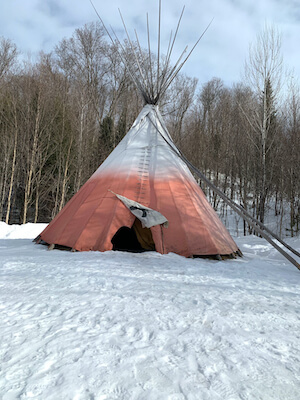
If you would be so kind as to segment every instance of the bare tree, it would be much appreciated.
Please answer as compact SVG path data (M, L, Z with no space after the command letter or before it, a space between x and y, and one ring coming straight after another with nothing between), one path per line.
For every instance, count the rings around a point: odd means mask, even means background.
M106 95L105 78L109 69L105 57L106 45L103 36L103 31L99 24L90 24L76 30L72 38L63 40L56 48L57 63L60 69L70 82L70 95L69 100L74 113L73 118L73 128L76 133L77 155L77 165L74 191L76 192L85 180L90 176L94 166L94 154L87 150L92 148L91 144L98 150L97 146L99 133L99 128L104 111L105 104L102 100Z
M17 50L16 45L13 43L8 39L2 38L0 36L0 79L10 70L16 61L18 53Z
M284 151L283 155L284 159L283 168L284 178L284 186L283 188L287 196L290 212L290 225L289 229L291 237L296 236L300 229L300 172L299 168L300 158L300 88L293 78L289 83L288 97L285 103L286 115L285 125L284 146Z
M265 203L270 187L270 183L267 176L267 159L271 157L271 151L276 135L276 127L274 122L275 118L276 110L278 106L283 66L283 62L281 54L281 39L280 35L274 27L266 25L263 31L258 34L255 44L250 46L248 59L245 65L245 72L246 82L256 95L256 101L249 103L247 109L243 110L252 129L253 136L251 140L258 153L260 170L259 187L258 216L261 222L264 222L265 210Z
M9 39L0 38L0 82L1 102L3 101L0 114L1 136L1 141L0 141L2 156L0 162L0 181L1 207L0 214L2 215L4 202L6 202L6 215L5 220L8 224L10 214L12 193L16 168L17 145L18 139L18 131L16 115L16 105L15 98L11 89L14 86L10 75L13 67L16 63L18 53L15 45Z
M193 103L196 89L197 85L197 80L188 77L182 74L178 74L174 80L169 90L164 97L161 107L162 107L163 112L167 114L166 119L168 123L169 128L174 140L181 149L183 145L183 136L184 124L185 118L190 108Z
M10 165L10 175L8 191L7 197L7 201L6 216L5 221L8 225L11 209L12 199L12 195L13 187L15 182L15 178L17 166L17 155L19 131L17 111L17 106L16 99L15 97L11 99L11 105L12 115L11 113L12 118L10 122L13 135L11 135L12 145L12 159Z

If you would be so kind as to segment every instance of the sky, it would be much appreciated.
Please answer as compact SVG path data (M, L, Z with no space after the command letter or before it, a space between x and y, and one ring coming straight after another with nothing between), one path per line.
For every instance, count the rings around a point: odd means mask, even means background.
M300 0L162 0L162 17L161 34L162 52L166 53L171 31L175 31L182 8L186 6L174 51L174 61L188 44L189 50L213 19L212 23L183 69L184 73L191 77L196 77L200 83L204 83L215 77L220 78L229 86L242 80L245 61L249 53L249 45L255 42L258 33L262 31L266 24L272 24L282 36L282 52L285 65L298 80L300 76L299 40L300 36ZM40 51L47 53L53 51L63 38L71 38L77 28L81 28L86 24L99 20L89 0L0 0L0 36L15 43L23 58L35 61ZM131 36L134 37L134 28L138 32L142 46L147 48L146 31L146 14L149 14L152 48L157 47L158 7L158 0L94 0L94 5L106 25L111 26L122 37L124 32L118 9L120 9Z

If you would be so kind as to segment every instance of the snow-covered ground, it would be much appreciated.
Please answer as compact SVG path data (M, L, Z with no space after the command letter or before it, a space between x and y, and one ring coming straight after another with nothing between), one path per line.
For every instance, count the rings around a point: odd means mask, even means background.
M173 400L185 399L234 400L298 400L300 396L300 271L290 264L265 241L254 236L235 239L245 255L242 259L223 261L188 259L172 254L162 255L157 253L135 254L116 252L71 253L57 250L48 251L46 247L34 244L31 240L43 229L43 225L8 226L0 222L0 398L4 400L22 399L57 400L152 399ZM290 244L300 251L300 238L288 240Z

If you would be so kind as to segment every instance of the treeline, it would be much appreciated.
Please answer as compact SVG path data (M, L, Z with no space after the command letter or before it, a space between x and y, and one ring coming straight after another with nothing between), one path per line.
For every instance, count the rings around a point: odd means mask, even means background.
M99 24L91 24L75 31L73 36L60 42L50 55L41 53L39 60L34 63L18 62L18 53L15 45L7 39L0 40L0 219L8 223L46 222L51 220L97 168L127 132L143 105L138 93L114 48L105 40L105 36ZM289 235L296 235L300 228L300 173L299 169L300 149L300 95L296 85L290 85L285 101L279 101L277 82L273 66L272 73L266 75L261 83L257 80L257 89L252 78L227 88L220 79L214 78L200 87L195 79L182 75L176 78L160 106L174 141L192 163L204 172L222 189L263 222L269 209L278 216L289 215ZM213 193L206 192L217 209L219 200ZM255 70L251 60L248 66L250 72ZM245 234L250 230L245 225ZM270 32L264 38L271 37Z

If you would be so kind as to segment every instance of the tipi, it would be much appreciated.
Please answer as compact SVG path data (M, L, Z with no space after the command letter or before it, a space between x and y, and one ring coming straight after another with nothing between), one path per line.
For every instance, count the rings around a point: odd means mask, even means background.
M157 104L188 57L171 69L170 64L171 49L167 54L163 65L159 67L159 57L155 71L150 67L154 64L149 50L147 61L139 47L136 51L131 43L135 62L129 60L119 40L110 38L119 48L120 54L146 103L128 133L103 163L38 237L35 241L49 244L52 248L56 245L70 248L79 251L97 250L102 251L115 249L136 251L145 250L155 250L163 254L173 252L186 257L197 256L212 256L232 255L239 251L237 246L211 206L186 165L182 159L165 126ZM169 48L173 47L176 36Z

